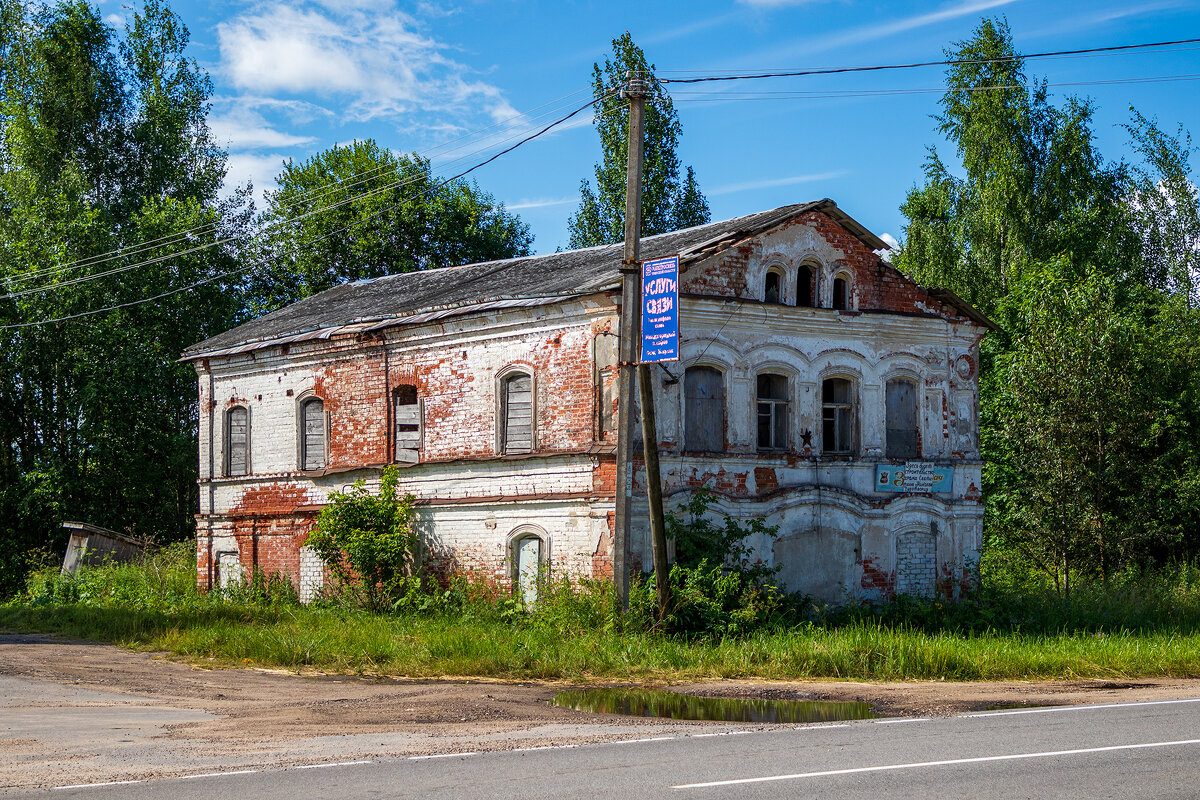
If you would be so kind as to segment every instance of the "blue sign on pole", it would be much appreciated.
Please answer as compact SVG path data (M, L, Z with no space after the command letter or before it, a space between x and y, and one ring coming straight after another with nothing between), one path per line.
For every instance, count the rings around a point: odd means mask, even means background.
M679 319L678 315L679 295L678 283L679 259L678 255L669 257L645 261L642 266L641 362L655 362L679 360Z

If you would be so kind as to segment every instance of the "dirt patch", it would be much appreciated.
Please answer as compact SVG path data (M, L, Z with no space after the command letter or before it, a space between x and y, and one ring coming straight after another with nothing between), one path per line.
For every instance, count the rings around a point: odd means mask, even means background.
M242 669L214 669L104 645L39 636L0 634L0 714L10 721L0 729L0 748L14 756L0 767L0 786L28 787L183 774L203 770L290 765L352 759L582 743L665 733L685 733L729 725L709 722L670 722L582 712L550 706L549 701L565 684L454 680L424 681ZM938 716L993 708L1115 702L1200 696L1200 680L971 683L920 682L902 683L724 681L674 686L677 691L706 696L869 702L884 716Z

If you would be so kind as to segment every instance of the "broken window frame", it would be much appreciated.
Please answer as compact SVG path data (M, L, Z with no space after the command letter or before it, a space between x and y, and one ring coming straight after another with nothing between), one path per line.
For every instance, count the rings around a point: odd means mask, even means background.
M709 364L694 364L685 370L683 383L684 423L684 453L720 453L725 451L726 405L726 371L720 368ZM715 374L718 378L720 392L718 397L696 397L690 393L694 382L689 377L702 374ZM706 422L704 417L717 417Z
M850 277L847 273L842 272L836 275L833 282L833 288L831 300L831 307L835 310L851 310L852 283Z
M421 449L423 445L423 401L415 384L400 384L394 388L392 393L393 413L393 461L398 464L410 464L419 463Z
M763 302L770 304L781 304L784 302L783 289L783 275L781 270L772 268L774 269L768 269L764 276L763 291Z
M857 381L853 378L843 375L829 375L823 377L821 383L821 455L840 456L853 456L857 449ZM829 396L835 393L829 390L837 388L835 382L846 385L845 397L840 399Z
M801 307L817 307L817 277L819 273L819 266L807 261L799 266L797 274L796 306Z
M756 376L756 431L757 449L761 452L783 452L788 449L789 441L788 429L789 419L789 380L786 375L775 372L763 371ZM764 397L764 382L775 383Z
M226 410L224 419L225 427L224 443L225 447L224 459L225 475L229 477L241 477L251 474L250 449L250 437L251 429L250 410L248 406L239 404L232 406ZM240 442L236 442L234 436L234 418L237 412L241 412L244 416L243 431ZM241 448L241 470L236 472L234 455L235 447Z
M502 455L514 455L531 453L536 450L536 381L532 371L524 367L516 367L504 370L498 377L497 384L498 413L497 440L497 450ZM521 416L514 416L512 405L512 395L520 390L513 390L512 385L523 378L527 379L529 384L528 419L528 429L527 444L525 444L526 437L513 435L520 432L521 425L514 425L514 420L520 420Z

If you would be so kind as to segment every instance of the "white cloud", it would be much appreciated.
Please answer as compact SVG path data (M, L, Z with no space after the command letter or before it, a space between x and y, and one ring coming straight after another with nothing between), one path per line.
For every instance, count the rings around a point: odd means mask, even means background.
M256 198L262 198L264 192L276 188L275 179L282 169L287 156L275 153L268 155L258 155L250 153L230 153L226 167L229 177L223 187L223 193L230 194L237 185L244 185L248 179L252 182Z
M236 88L262 96L313 94L341 99L346 116L355 121L432 111L458 115L480 113L495 119L515 114L497 88L475 78L467 67L444 55L449 48L419 32L416 19L398 9L392 0L360 0L356 3L290 4L272 1L217 26L223 70Z
M268 148L285 148L306 145L316 140L312 137L291 134L278 130L272 126L249 104L238 103L223 113L219 111L210 117L209 123L214 139L223 146L234 151L252 150Z
M886 243L887 247L883 249L874 252L885 260L889 260L891 256L900 249L900 244L897 238L889 233L885 232L879 235L879 238Z
M513 203L506 203L505 208L511 211L559 206L577 203L580 197L574 196L573 197L555 198L545 198L523 199Z
M835 179L849 174L848 170L838 170L821 173L804 174L781 178L767 179L726 185L706 192L708 196L716 196L741 192Z
M754 58L760 63L778 64L819 52L834 50L847 45L854 45L888 38L913 30L966 16L973 15L1013 3L1019 0L967 0L933 11L879 23L869 24L793 43L769 52L759 52Z

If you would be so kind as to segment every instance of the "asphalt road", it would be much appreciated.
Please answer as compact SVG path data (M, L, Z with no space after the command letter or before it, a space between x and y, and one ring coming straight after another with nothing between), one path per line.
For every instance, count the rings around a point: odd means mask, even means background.
M1200 798L1200 703L1198 699L989 712L948 718L876 720L765 731L657 737L605 744L305 766L273 771L239 771L122 784L50 789L21 796L193 800L230 797L341 800L360 798L436 797L440 798L673 797L684 799L793 797L892 798L968 797L973 798Z

